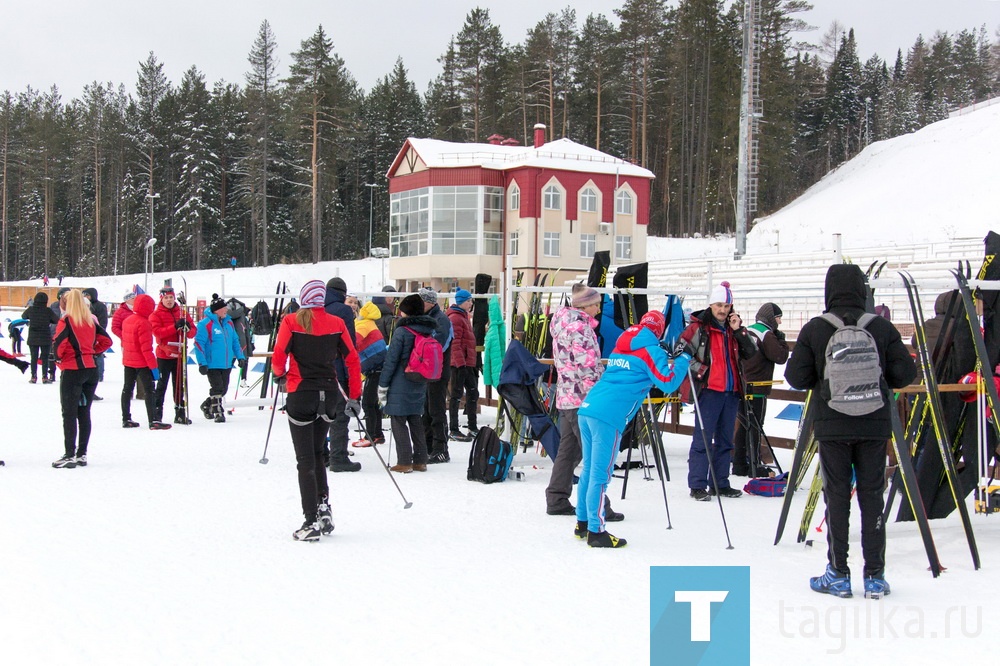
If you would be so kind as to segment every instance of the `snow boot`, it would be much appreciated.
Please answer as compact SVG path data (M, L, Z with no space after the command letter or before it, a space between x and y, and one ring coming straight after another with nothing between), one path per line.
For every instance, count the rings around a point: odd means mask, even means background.
M696 488L690 490L690 497L697 501L708 502L706 501L711 501L711 495L704 489Z
M851 588L851 582L849 574L844 574L837 571L828 565L825 572L822 576L810 578L810 586L812 590L819 593L830 594L842 598L851 598L853 595Z
M889 595L891 591L890 586L884 578L884 573L877 575L865 575L864 582L865 597L871 599L880 599L885 596Z
M210 420L215 416L212 412L212 397L204 399L206 400L201 403L200 407L206 419Z
M193 422L187 417L185 408L175 408L175 417L173 422L176 424L182 424L189 425Z
M589 546L595 548L620 548L627 546L627 540L616 537L605 531L596 533L588 531L587 541Z
M301 528L293 533L293 539L297 541L319 541L321 533L319 523L315 521L306 520L303 524Z
M400 473L407 474L413 471L413 464L397 464L390 467L390 471Z
M580 521L578 520L575 528L574 529L574 536L578 539L583 540L588 538L588 521Z

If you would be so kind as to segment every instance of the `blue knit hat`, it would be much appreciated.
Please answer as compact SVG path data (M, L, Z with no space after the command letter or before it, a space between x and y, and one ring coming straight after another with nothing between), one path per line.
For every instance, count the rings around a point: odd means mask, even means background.
M466 302L470 300L472 296L470 292L464 289L459 288L455 293L454 301L456 305L461 305Z

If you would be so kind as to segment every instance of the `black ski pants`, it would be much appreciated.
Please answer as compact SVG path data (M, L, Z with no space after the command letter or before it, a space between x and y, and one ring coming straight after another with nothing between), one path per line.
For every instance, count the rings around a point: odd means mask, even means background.
M297 391L288 395L285 409L289 419L289 424L296 460L301 503L305 519L310 522L317 520L317 509L319 502L326 499L329 493L326 468L324 464L326 439L330 424L318 414L320 407L319 391ZM324 404L322 408L328 419L333 408ZM306 421L307 425L296 425L291 419L302 423Z
M157 420L155 394L153 386L152 371L148 368L140 368L124 367L124 383L121 398L122 421L131 421L131 395L137 383L142 386L144 393L144 399L149 425Z
M448 363L450 356L446 354L441 378L435 382L428 382L427 387L427 395L422 419L425 440L432 455L439 453L448 453L447 398L451 369Z
M182 399L179 395L180 387L178 375L178 360L167 358L157 358L157 362L159 373L159 379L156 384L155 393L156 406L158 419L162 421L162 416L166 393L168 388L168 383L172 378L173 389L172 393L175 409L181 404Z
M477 426L477 412L479 395L478 388L478 372L476 366L465 366L463 367L452 367L449 410L450 414L450 428L453 432L459 430L459 404L464 392L466 401L464 410L469 428L474 430Z
M85 368L78 370L63 370L60 377L60 397L63 425L65 454L71 456L83 456L87 453L92 426L91 421L91 408L98 381L98 372L96 368Z
M39 358L42 362L42 375L43 379L49 376L50 369L49 368L50 360L49 355L50 349L50 345L41 346L37 345L29 345L31 378L37 380L37 371Z
M419 415L390 416L390 425L396 448L398 463L403 465L418 464L426 464L428 460L428 451L426 442L424 438L424 429Z
M377 392L381 371L371 371L366 376L362 396L362 405L364 412L365 428L370 439L384 439L384 434L382 426L382 414L378 402Z
M865 575L882 575L884 571L885 533L882 520L886 463L886 440L863 440L831 441L819 441L819 453L823 479L823 492L826 505L826 514L829 564L836 571L849 575L848 556L852 471L855 478L856 492L861 512L861 537Z
M327 400L332 400L335 406L332 415L333 421L327 424L330 441L328 461L329 465L338 464L345 464L351 462L348 454L349 422L350 418L346 413L346 400L338 390L333 396L327 396ZM341 384L345 394L348 389Z

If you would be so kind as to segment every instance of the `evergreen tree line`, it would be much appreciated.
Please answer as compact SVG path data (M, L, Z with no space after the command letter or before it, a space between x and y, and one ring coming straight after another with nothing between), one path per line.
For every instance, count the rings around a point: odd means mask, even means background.
M430 137L457 142L483 142L495 134L530 144L533 124L545 123L550 141L564 136L653 170L651 235L715 234L734 230L743 10L739 1L726 10L723 0L680 0L670 9L663 0L625 0L614 19L592 13L580 23L573 8L545 15L518 44L507 44L485 8L472 9L439 58L440 72L421 95L401 60L368 92L361 89L321 26L292 53L286 78L278 77L277 39L264 20L248 54L248 72L242 85L221 81L210 86L195 65L174 85L153 53L140 65L134 92L112 83L90 83L79 99L64 102L57 88L0 94L0 195L3 279L20 279L45 273L112 274L142 271L151 236L156 271L224 266L232 255L245 265L361 258L372 245L388 245L388 198L384 175L407 136ZM760 72L764 114L760 137L759 212L773 212L871 142L910 132L947 116L947 111L1000 93L1000 48L982 28L918 39L891 64L876 56L860 62L854 34L834 24L817 45L795 43L792 35L806 27L798 15L811 8L805 0L762 0Z

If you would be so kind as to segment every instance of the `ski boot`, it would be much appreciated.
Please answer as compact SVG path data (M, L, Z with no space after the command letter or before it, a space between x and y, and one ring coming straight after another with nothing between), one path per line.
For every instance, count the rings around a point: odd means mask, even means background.
M872 575L865 575L864 582L865 597L871 599L880 599L885 596L889 595L891 591L890 586L884 578L884 574Z
M605 531L596 533L588 531L587 542L589 547L596 548L619 548L624 547L628 544L625 539L616 537Z
M574 537L580 540L584 540L588 538L588 521L580 521L578 520L575 528L574 529Z
M842 598L851 598L853 595L851 588L851 582L849 574L845 575L833 569L829 564L825 572L822 576L810 578L810 586L813 591L820 593L830 594Z
M319 541L321 533L318 522L306 520L301 527L297 531L293 532L293 539L297 541Z
M330 507L325 499L318 504L318 521L320 532L324 535L329 535L333 532L335 528Z

